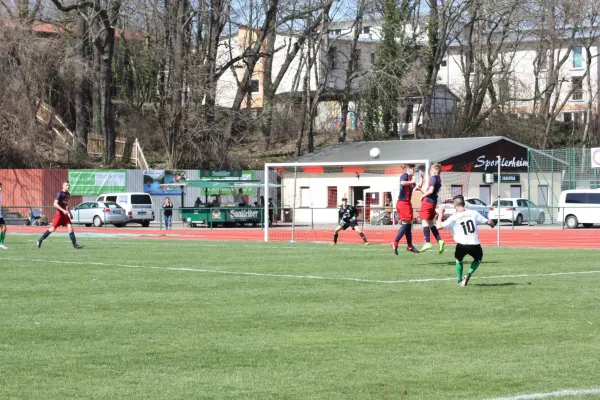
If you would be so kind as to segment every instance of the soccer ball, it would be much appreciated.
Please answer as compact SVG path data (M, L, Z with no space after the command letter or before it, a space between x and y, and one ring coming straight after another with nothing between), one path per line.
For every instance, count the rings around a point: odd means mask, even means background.
M375 159L379 158L380 154L381 154L381 150L380 149L375 147L370 150L370 157Z

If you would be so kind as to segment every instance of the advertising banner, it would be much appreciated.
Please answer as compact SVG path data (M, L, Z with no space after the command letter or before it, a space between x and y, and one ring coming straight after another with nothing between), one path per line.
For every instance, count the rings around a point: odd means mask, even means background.
M144 193L148 193L152 195L181 195L183 190L179 187L161 187L162 184L174 184L186 180L186 170L145 170L143 174L144 188Z
M71 195L92 196L104 193L127 192L127 170L68 170L68 178L71 185L70 190Z
M199 179L216 180L254 180L254 170L199 170ZM256 188L244 188L244 194L248 195L252 195L256 194ZM209 189L208 194L210 195L225 194L223 193L219 193L219 189Z

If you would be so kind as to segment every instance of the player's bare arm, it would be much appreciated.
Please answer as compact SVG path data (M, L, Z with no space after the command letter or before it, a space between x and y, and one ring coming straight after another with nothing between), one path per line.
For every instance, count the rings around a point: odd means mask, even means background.
M421 201L425 198L432 194L434 190L434 188L435 187L431 186L426 190L428 191L424 192L420 199Z
M445 209L445 207L443 204L438 207L438 213L436 222L436 226L438 230L444 229L443 226L443 217Z
M496 225L494 221L493 220L489 220L485 223L492 228L494 228Z

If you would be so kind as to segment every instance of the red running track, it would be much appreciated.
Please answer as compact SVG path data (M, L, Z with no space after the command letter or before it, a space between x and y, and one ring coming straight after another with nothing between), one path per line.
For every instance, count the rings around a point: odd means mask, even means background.
M525 226L514 229L503 227L501 231L501 245L508 247L553 248L569 248L592 249L600 248L600 229L562 229L555 227L543 228ZM206 228L177 228L169 231L152 228L131 227L127 228L93 228L75 227L76 233L89 233L103 235L112 235L143 239L203 240L222 241L264 241L264 231L256 228L219 228L211 230ZM330 242L332 238L332 229L313 230L309 229L297 229L295 233L295 240L299 242ZM387 245L393 241L396 231L392 229L382 230L369 230L365 229L365 233L371 244L383 244ZM291 241L291 229L278 227L270 230L270 240L287 242ZM42 234L47 227L16 226L8 225L8 234L15 232L25 234ZM497 245L497 231L483 228L479 232L482 245L489 246ZM355 232L349 231L340 232L338 243L362 243L361 239ZM415 244L419 244L423 242L422 230L418 228L413 233ZM58 233L66 233L66 228L59 228ZM448 232L444 232L444 240L448 238ZM446 242L452 244L452 239Z

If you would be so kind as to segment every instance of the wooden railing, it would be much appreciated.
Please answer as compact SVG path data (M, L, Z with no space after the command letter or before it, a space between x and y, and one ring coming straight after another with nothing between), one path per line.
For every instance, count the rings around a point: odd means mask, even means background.
M55 114L49 105L44 102L40 102L36 113L36 117L38 121L51 127L52 131L56 133L68 146L75 146L75 138L72 132L66 126L61 118ZM115 156L118 161L129 158L136 168L143 169L148 169L149 167L141 147L137 138L132 138L116 137L116 143ZM89 155L102 156L104 151L104 142L102 137L92 135L88 137L87 152Z
M44 102L40 102L37 109L36 114L36 118L41 122L51 127L52 131L54 132L70 146L74 146L74 136L72 132L68 129L61 118L53 112L53 110Z
M137 138L131 138L117 137L115 141L115 156L117 160L121 161L128 158L135 167L141 169L148 169L148 164L146 160L141 147ZM88 154L96 156L102 156L104 152L104 138L97 136L90 136L88 139Z

